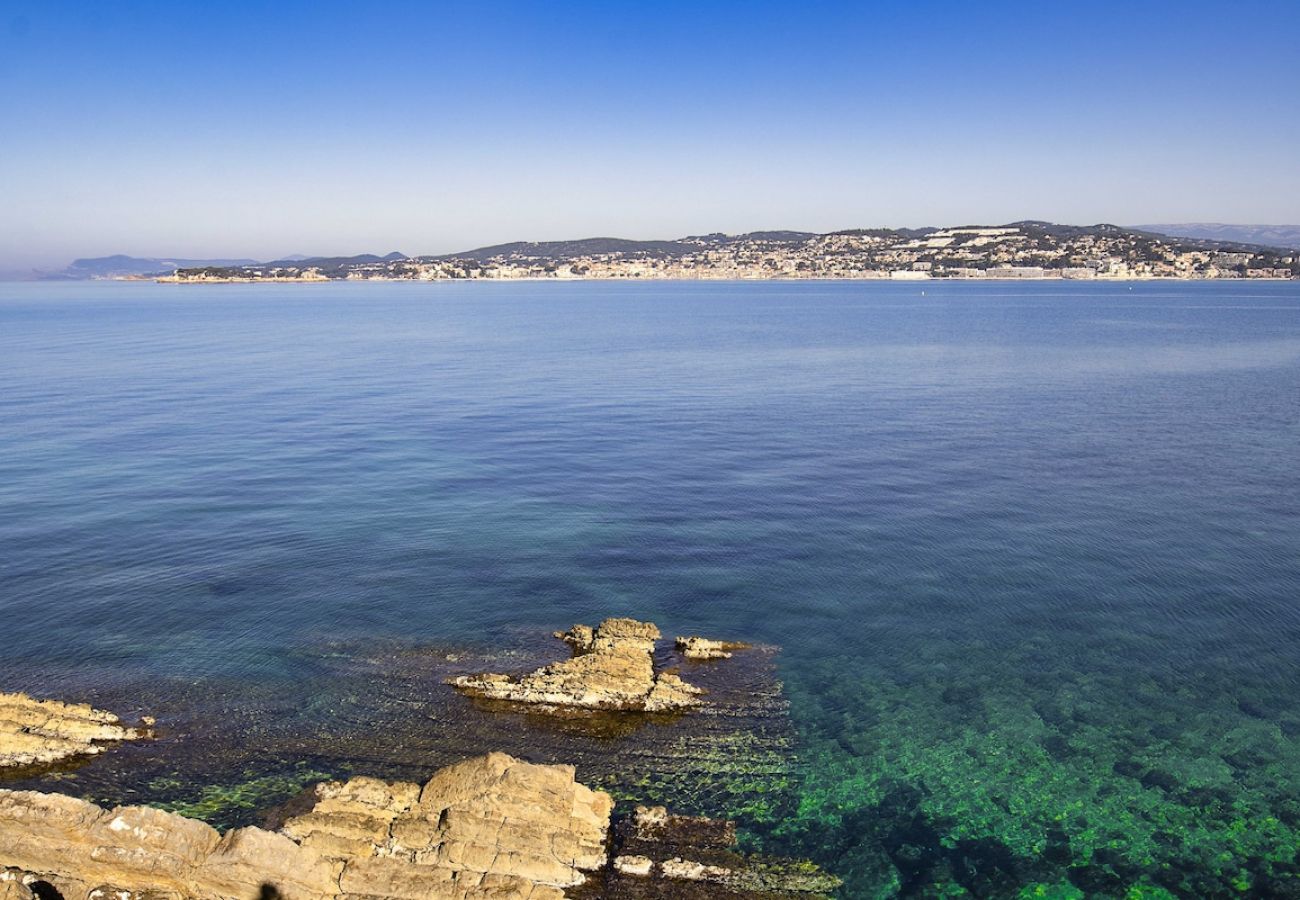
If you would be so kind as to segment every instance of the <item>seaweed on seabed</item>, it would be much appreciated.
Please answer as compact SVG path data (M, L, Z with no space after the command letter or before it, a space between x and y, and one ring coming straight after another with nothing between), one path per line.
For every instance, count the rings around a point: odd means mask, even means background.
M845 876L850 896L969 894L975 896L1300 896L1300 747L1287 729L1294 703L1269 703L1270 687L1243 681L1189 683L1126 670L1080 672L1044 661L1041 654L1004 648L979 654L963 647L963 659L937 653L904 677L862 669L861 660L824 659L787 678L802 739L794 815L757 831L761 846L810 856ZM1251 715L1238 701L1244 694L1269 715ZM966 690L944 694L947 684L964 678Z
M799 897L810 900L827 897L841 886L841 881L807 860L764 857L737 852L735 823L727 820L675 815L660 807L638 807L630 813L624 808L616 814L613 831L612 865L569 896L605 900L707 900L711 898L734 898L748 900L788 900Z
M199 819L219 829L241 826L259 821L263 812L300 794L310 785L331 779L331 775L303 765L286 772L275 774L260 774L250 771L245 773L247 779L241 782L202 785L196 793L175 779L158 779L151 785L160 793L177 795L177 799L150 801L148 805L191 818Z

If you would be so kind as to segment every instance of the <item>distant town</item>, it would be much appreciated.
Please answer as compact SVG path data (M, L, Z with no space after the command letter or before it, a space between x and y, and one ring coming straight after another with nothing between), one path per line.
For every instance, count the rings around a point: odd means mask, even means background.
M1300 250L1167 235L1111 225L1065 226L1031 220L1004 225L911 229L854 229L823 234L779 231L736 235L710 234L660 242L597 238L572 241L511 243L443 256L371 256L297 259L253 264L183 267L155 276L165 283L364 280L659 279L881 279L904 280L949 279L1287 279L1300 277Z

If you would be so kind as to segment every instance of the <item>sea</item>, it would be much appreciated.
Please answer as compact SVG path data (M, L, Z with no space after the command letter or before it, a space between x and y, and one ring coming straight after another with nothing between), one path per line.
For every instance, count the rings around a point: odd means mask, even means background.
M1300 282L770 282L163 284L140 282L0 284L0 687L159 717L159 739L10 783L114 802L154 803L228 825L253 821L311 781L358 772L426 777L437 762L511 740L496 718L445 686L444 668L484 658L507 668L563 655L551 631L621 615L657 622L666 637L690 634L752 642L754 654L699 667L723 692L731 670L764 693L762 741L723 732L706 712L585 734L573 723L514 751L556 762L565 750L618 796L737 819L745 850L809 859L844 880L841 897L1300 897ZM660 747L655 778L637 770L640 745Z

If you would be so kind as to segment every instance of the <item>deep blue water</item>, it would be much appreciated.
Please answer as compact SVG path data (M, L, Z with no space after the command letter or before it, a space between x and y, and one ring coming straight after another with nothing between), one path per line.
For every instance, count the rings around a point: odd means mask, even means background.
M956 881L978 896L1040 881L1105 896L1138 883L1189 895L1248 889L1293 893L1295 772L1300 733L1300 283L1038 284L718 283L333 284L320 286L0 285L0 616L5 632L0 684L55 684L80 669L167 676L294 678L290 648L329 637L470 641L516 624L544 629L623 613L657 621L669 633L697 632L780 644L782 672L814 771L801 832L782 839L848 875L852 897ZM971 771L1032 745L1042 778L1028 798L973 786ZM926 834L876 831L898 783L920 792ZM1019 861L1052 851L1009 823L1033 818L1074 856L1042 871ZM1132 813L1132 838L1097 850L1094 824ZM1226 843L1241 817L1258 834L1264 817L1281 824L1251 845ZM951 856L961 839L985 841L963 861ZM986 866L1013 872L984 883Z

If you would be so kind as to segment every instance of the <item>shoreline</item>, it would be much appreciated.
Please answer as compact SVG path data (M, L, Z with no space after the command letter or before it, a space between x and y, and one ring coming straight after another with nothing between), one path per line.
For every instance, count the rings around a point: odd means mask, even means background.
M162 714L163 727L127 733L112 712L14 694L0 697L0 749L17 746L17 755L0 757L0 899L41 900L37 884L54 884L60 896L95 898L107 884L125 895L168 890L197 898L251 896L258 883L286 885L307 900L342 900L356 896L518 900L700 898L826 900L843 882L805 857L745 850L739 844L739 830L756 823L755 804L771 804L769 816L792 809L793 736L773 664L776 647L689 636L668 643L654 623L611 617L596 626L576 625L532 649L504 636L479 649L416 644L382 659L352 657L353 716L332 701L322 730L279 744L267 726L250 731L244 715L223 715L194 731L204 715L191 696L171 708L145 690L134 700L105 704L120 709L140 702ZM107 791L89 775L143 768L149 780ZM191 771L193 799L164 796L182 789L183 760L193 751L209 763ZM262 784L253 771L274 759L294 772ZM520 687L508 697L485 697L474 685ZM222 785L219 771L240 772L244 783ZM34 738L26 726L48 719L56 722ZM59 753L29 759L32 742ZM327 762L331 742L351 757ZM410 751L400 771L390 767L405 750ZM248 756L222 760L243 746ZM84 739L68 749L65 734ZM527 655L542 667L528 673ZM396 711L380 698L398 699Z
M712 278L648 277L524 277L502 278L385 278L381 277L350 279L308 278L180 278L174 277L89 279L88 281L135 282L193 285L216 284L342 284L387 283L451 284L456 283L578 283L587 282L610 283L713 283L832 282L908 284L945 283L1026 283L1049 282L1108 283L1162 282L1185 283L1217 282L1236 283L1275 282L1300 282L1300 277L1249 277L1245 278L1156 276L1078 278L1046 275L1033 277L1006 277L894 278L887 276L853 277L776 277L754 278L736 277Z

